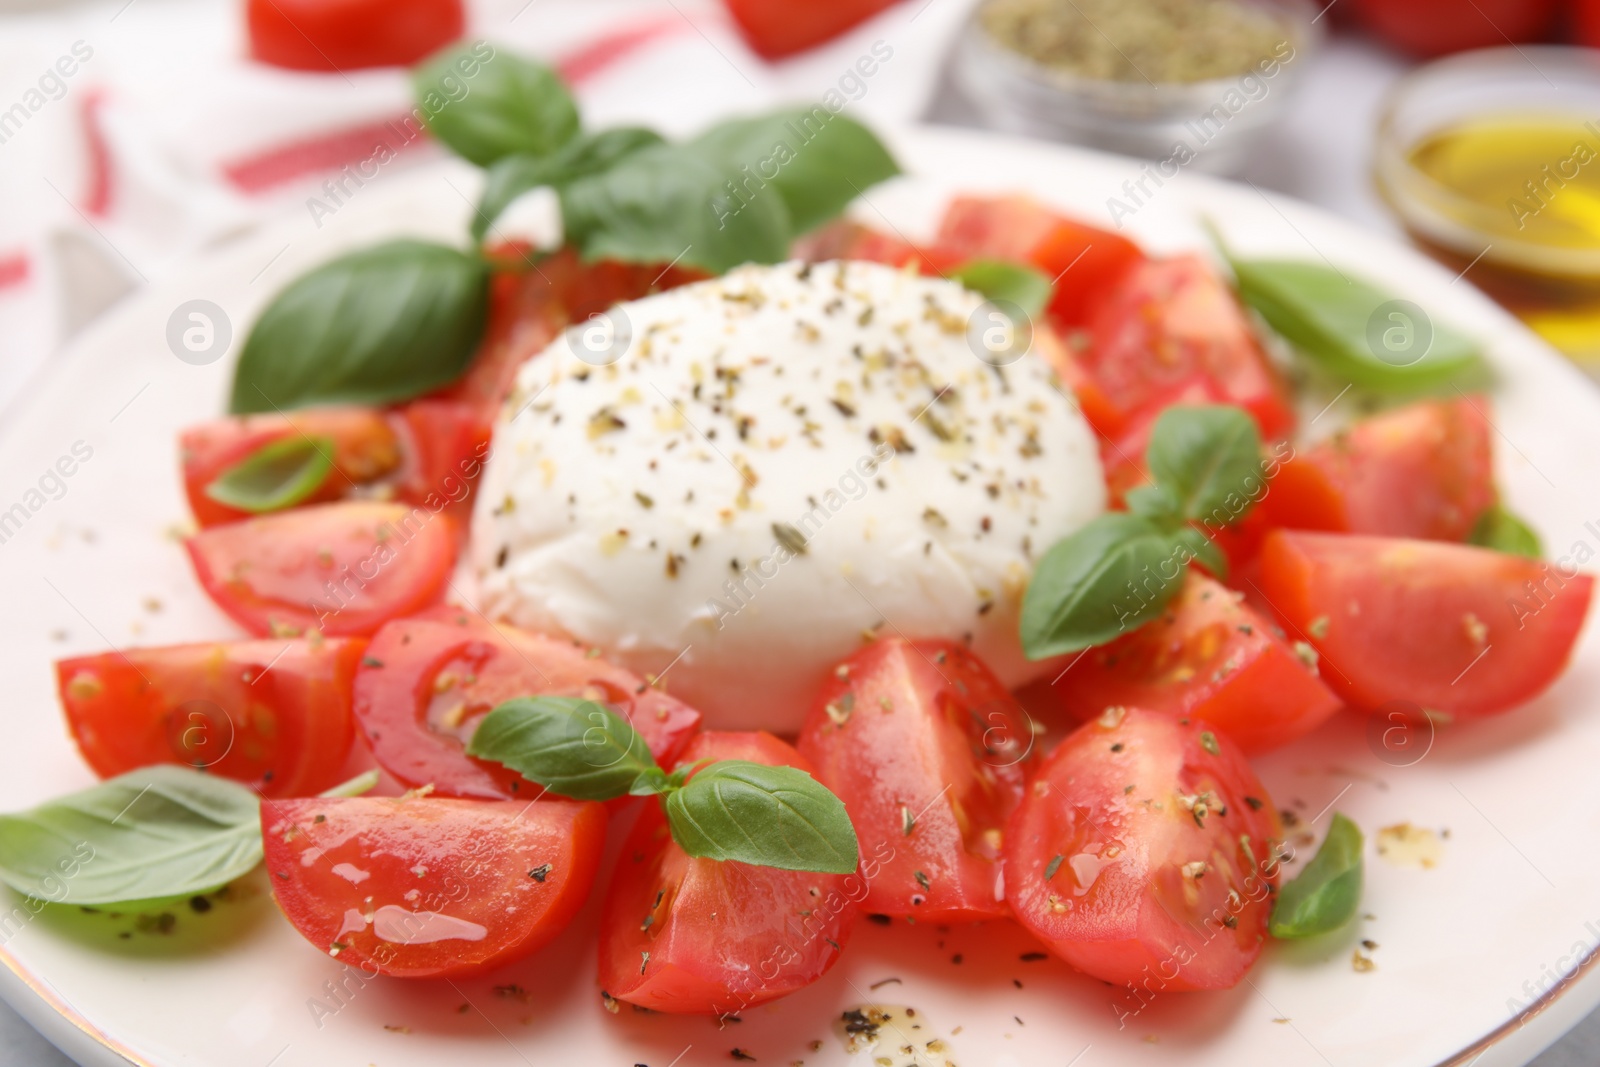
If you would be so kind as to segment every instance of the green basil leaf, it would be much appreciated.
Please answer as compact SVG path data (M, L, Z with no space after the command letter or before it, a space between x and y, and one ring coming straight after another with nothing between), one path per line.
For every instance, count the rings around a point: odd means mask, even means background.
M1219 580L1226 580L1229 572L1229 563L1227 557L1216 543L1202 531L1191 526L1182 526L1175 533L1175 543L1187 549L1198 562L1213 576Z
M479 166L486 166L514 154L547 155L575 137L580 126L576 105L557 73L550 66L498 50L483 41L452 48L427 61L413 73L414 96L432 134L455 152Z
M1241 298L1300 351L1337 377L1366 389L1383 392L1407 392L1436 389L1468 374L1482 372L1481 350L1477 342L1445 326L1434 324L1417 305L1394 299L1368 281L1313 263L1272 260L1239 260L1232 263Z
M756 195L741 203L733 200L725 186L733 172L689 146L661 144L631 153L610 169L574 180L561 191L564 236L589 259L611 258L631 262L676 262L720 274L746 262L775 263L787 257L792 238L791 221L781 197Z
M1469 543L1503 552L1535 559L1541 558L1543 553L1541 540L1536 532L1517 516L1500 504L1496 503L1487 508L1477 521L1468 538Z
M395 240L340 257L298 278L274 298L253 326L235 372L229 410L241 414L332 403L378 405L407 400L454 381L470 362L483 332L487 309L488 267L479 259L448 247L411 240Z
M1333 931L1345 925L1355 914L1359 906L1363 880L1363 837L1356 825L1341 814L1335 813L1327 835L1316 854L1295 879L1279 888L1268 928L1272 936L1281 939L1301 939Z
M1024 597L1020 623L1021 642L1028 658L1038 660L1103 644L1153 619L1178 591L1184 575L1183 555L1174 543L1174 535L1140 516L1115 512L1100 516L1052 547L1041 559Z
M726 121L712 127L689 144L690 149L719 164L741 200L760 199L770 186L786 207L793 235L802 234L834 218L867 188L901 173L896 162L876 136L859 122L819 107L785 109L761 116Z
M1255 422L1244 410L1230 405L1174 406L1165 410L1154 424L1145 458L1153 479L1176 500L1180 514L1186 519L1203 520L1220 527L1241 519L1263 487L1260 434Z
M502 158L488 168L485 187L471 227L474 238L481 241L489 229L511 203L526 192L541 186L560 187L575 179L607 170L628 154L663 141L659 135L649 129L624 127L576 137L550 156L515 155Z
M1042 273L1026 265L1002 260L978 259L967 262L950 273L949 277L990 300L1003 300L1020 308L1024 314L1032 318L1042 314L1049 302L1054 288L1050 279Z
M0 879L17 891L51 902L84 905L108 904L190 895L212 890L250 872L263 858L257 794L243 785L178 766L158 765L130 772L20 814L0 816Z
M323 483L332 468L333 441L327 437L312 438L293 435L266 444L238 463L228 468L205 488L205 495L220 503L252 513L264 513L291 507L313 494Z
M575 799L604 801L627 795L640 777L659 770L644 741L627 721L607 706L593 701L567 697L516 698L498 706L483 719L467 747L468 755L502 764L557 794Z
M855 871L858 861L858 841L845 807L835 795L805 772L789 766L770 766L748 761L724 760L700 770L682 788L666 794L665 809L674 840L691 856L742 862L781 869L843 874Z
M1146 483L1128 490L1123 497L1129 511L1161 526L1175 526L1182 523L1183 519L1179 503L1171 492L1159 485Z

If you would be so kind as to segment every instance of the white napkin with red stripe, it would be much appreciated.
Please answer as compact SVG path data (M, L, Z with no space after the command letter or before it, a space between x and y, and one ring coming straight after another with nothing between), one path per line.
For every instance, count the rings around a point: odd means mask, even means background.
M302 210L343 167L362 165L380 182L443 151L426 137L409 136L404 121L413 105L406 71L373 70L328 74L289 72L255 63L247 55L241 0L96 0L40 13L0 16L0 194L8 208L0 214L0 404L110 294L166 274L199 250L287 211ZM469 36L554 62L572 85L588 124L642 123L681 136L731 113L820 98L831 88L850 98L849 113L867 122L910 121L925 112L953 35L962 23L972 0L907 0L822 47L774 65L750 52L718 0L469 0ZM876 46L891 53L864 78L855 65ZM371 162L381 142L396 155L380 166Z

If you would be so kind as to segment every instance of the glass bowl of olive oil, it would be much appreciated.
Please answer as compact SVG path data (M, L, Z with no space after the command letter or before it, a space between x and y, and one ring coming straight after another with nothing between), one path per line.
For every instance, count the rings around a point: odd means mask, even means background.
M1377 187L1414 241L1502 303L1560 350L1600 370L1600 51L1573 47L1524 47L1471 52L1429 64L1401 80L1389 98L1378 127L1374 164Z

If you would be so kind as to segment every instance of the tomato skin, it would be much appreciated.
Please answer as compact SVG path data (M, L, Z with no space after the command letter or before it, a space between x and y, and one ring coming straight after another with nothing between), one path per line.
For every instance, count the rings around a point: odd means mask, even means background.
M1024 195L994 197L960 196L951 201L942 220L936 243L968 258L1000 258L1032 265L1054 281L1056 287L1050 306L1051 317L1060 327L1086 327L1092 308L1118 280L1145 257L1138 245L1120 235L1069 219Z
M1132 708L1103 715L1069 735L1045 761L1006 830L1005 869L1007 895L1015 917L1056 955L1093 977L1150 992L1230 988L1244 976L1265 943L1273 889L1279 873L1276 846L1283 835L1276 811L1246 761L1226 738L1217 738L1203 722ZM1208 793L1218 801L1199 818L1181 800ZM1184 864L1206 863L1200 879L1183 872Z
M308 409L288 413L231 417L190 427L179 438L185 493L198 526L207 527L249 518L249 513L212 500L204 491L221 474L266 445L293 437L332 439L334 468L305 503L324 502L343 498L352 486L375 482L401 467L401 447L388 420L376 409L340 406Z
M504 242L485 251L487 256L503 266L491 276L488 321L479 351L461 379L434 396L474 406L486 424L492 424L523 363L547 348L569 324L580 322L623 301L635 299L709 277L703 271L677 266L604 260L585 263L571 246L562 248L546 256L536 257L532 249Z
M453 514L459 513L465 525L477 479L490 450L492 422L481 410L460 401L424 398L403 406L396 412L397 434L405 444L406 462L396 488L400 499L429 506L447 499Z
M1495 501L1491 428L1482 411L1483 398L1423 401L1364 419L1284 463L1264 504L1276 526L1450 541L1465 541L1479 516Z
M340 71L372 67L412 65L463 34L465 22L462 0L248 0L246 15L252 57L258 61L289 69L309 71Z
M59 695L72 734L87 763L104 778L145 766L168 763L202 767L209 773L248 783L271 798L315 793L337 784L355 734L350 705L354 674L366 642L358 639L251 641L144 648L64 659L55 664Z
M866 853L882 841L893 849L861 904L869 912L933 922L974 922L1007 914L996 894L1003 826L1022 797L1025 773L1035 764L1031 723L1004 686L964 645L945 641L908 641L898 638L875 641L844 662L822 689L801 730L798 752L817 768L817 778L843 800Z
M836 962L858 916L857 904L870 879L864 868L851 875L817 874L690 857L673 841L660 802L649 800L621 852L603 908L599 944L599 977L602 988L616 999L664 1013L712 1015L736 1013L782 997L816 981ZM795 749L766 732L707 732L698 735L683 754L682 761L737 759L812 770Z
M727 7L746 42L759 55L768 60L783 58L831 39L893 4L896 0L809 0L803 3L774 2L770 0L726 0Z
M483 715L505 700L528 695L587 695L612 705L635 727L660 765L670 767L699 726L699 712L573 643L489 622L462 609L441 606L415 618L390 622L376 633L357 673L354 688L354 715L378 763L401 783L414 787L432 785L438 795L501 800L519 795L528 784L506 767L468 757L463 748Z
M1508 42L1528 42L1542 39L1550 30L1559 5L1556 0L1352 0L1352 12L1364 27L1397 48L1418 57L1429 58L1472 49L1503 46Z
M1090 342L1082 358L1086 369L1112 402L1131 421L1152 417L1177 394L1196 385L1248 411L1256 420L1265 441L1287 437L1295 421L1287 387L1268 358L1234 294L1200 256L1188 255L1137 262L1115 282L1097 304L1089 320Z
M348 501L277 513L204 530L185 542L199 581L216 605L256 636L290 636L316 630L328 636L368 636L389 619L413 613L437 601L449 579L456 548L455 523L448 515L402 504Z
M278 906L294 926L317 949L366 974L406 978L460 977L488 971L531 954L559 934L580 910L593 885L604 842L606 816L602 805L561 800L491 802L414 797L380 798L303 798L262 805L262 824L266 866Z
M1532 699L1556 680L1571 655L1588 610L1595 583L1590 575L1560 573L1560 566L1480 548L1429 541L1277 530L1266 537L1261 554L1261 590L1292 635L1303 634L1322 657L1321 678L1347 703L1368 711L1398 699L1460 719L1498 714ZM1470 670L1470 684L1456 684Z
M1242 595L1191 569L1180 592L1161 617L1118 639L1093 649L1071 665L1048 690L1061 707L1085 721L1113 706L1134 706L1180 718L1189 717L1207 722L1232 739L1248 755L1262 754L1309 733L1340 709L1341 702L1280 636L1274 634L1275 625L1242 602Z

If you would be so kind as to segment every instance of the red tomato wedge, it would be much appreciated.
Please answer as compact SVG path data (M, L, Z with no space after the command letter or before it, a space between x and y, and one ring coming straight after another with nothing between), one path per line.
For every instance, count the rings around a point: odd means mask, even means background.
M1483 398L1423 401L1365 419L1284 463L1264 504L1275 526L1464 542L1479 517L1495 500L1491 429L1483 412Z
M810 48L838 35L893 4L896 0L806 0L802 2L774 2L770 0L726 0L728 9L745 40L756 53L766 59L779 59ZM855 65L862 75L869 78L876 69L876 63L865 55ZM893 55L892 51L880 52L884 45L879 41L871 50L882 61Z
M337 784L354 736L350 704L354 673L366 642L358 639L307 640L297 639L184 645L129 650L60 660L56 665L59 694L72 734L88 764L104 778L160 763L182 764L252 785L269 797L309 795Z
M341 71L382 66L404 66L417 62L462 35L465 19L461 0L247 0L246 15L252 57L263 62L296 70Z
M1005 886L1014 916L1055 954L1092 977L1130 987L1129 1011L1151 992L1231 988L1247 973L1266 939L1282 831L1275 808L1237 748L1202 722L1138 709L1116 708L1074 732L1047 758L1006 831Z
M1051 278L1056 286L1050 309L1059 324L1072 327L1088 325L1091 310L1123 275L1145 258L1137 244L1114 233L1068 219L1025 195L996 197L960 196L949 203L939 229L936 243L967 258L999 258L1030 264Z
M369 635L386 621L418 611L438 600L450 576L456 548L455 524L448 515L402 504L352 501L291 510L205 530L185 542L199 581L215 604L248 630L260 636L292 636L317 630L328 636Z
M459 512L464 522L468 516L472 494L490 449L492 422L482 411L460 401L425 398L405 405L396 412L398 436L404 441L407 459L396 486L400 499L430 507L450 506L453 514Z
M192 512L201 528L248 518L249 513L215 501L204 492L219 476L266 445L294 437L327 438L333 442L333 468L307 503L325 502L342 498L355 486L366 485L389 476L402 465L402 451L391 424L381 411L359 407L324 407L286 413L226 418L188 428L179 439L185 491Z
M889 639L872 643L844 662L824 686L801 731L799 753L817 768L816 777L844 802L866 854L883 845L887 856L861 905L868 912L935 922L973 922L1006 914L997 892L1003 826L1022 797L1025 772L1034 765L1031 723L1001 682L968 650L954 642Z
M672 839L660 802L649 800L624 845L603 907L599 948L599 976L602 988L616 999L653 1010L677 1014L733 1014L776 999L818 980L837 960L857 918L857 901L865 891L864 873L842 875L799 872L688 856ZM683 761L737 759L812 771L795 749L767 733L707 732L699 735L683 754Z
M355 716L379 764L398 780L412 787L431 785L441 795L495 799L515 797L528 783L507 768L468 757L463 749L485 714L504 701L530 695L581 696L609 704L635 727L660 765L670 767L700 723L699 712L571 642L498 625L455 608L438 608L419 618L391 622L376 633L357 675L354 700Z
M1410 701L1427 710L1462 718L1492 715L1527 702L1555 681L1570 657L1593 596L1593 577L1553 564L1475 547L1426 541L1275 530L1265 538L1261 555L1261 591L1290 631L1310 642L1322 657L1321 678L1347 703L1370 711L1392 700Z
M461 380L436 396L472 405L490 423L512 388L520 366L552 343L569 324L582 321L623 301L634 299L708 277L697 270L664 264L640 264L606 260L585 263L570 246L542 258L522 246L501 243L486 253L505 267L492 276L488 321L482 346Z
M1242 602L1244 596L1191 569L1180 592L1160 617L1131 633L1093 649L1072 664L1048 690L1055 702L1084 721L1114 706L1135 706L1169 715L1204 720L1231 738L1248 755L1264 753L1309 733L1337 711L1342 704L1306 661L1273 631L1278 627Z
M1085 418L1105 443L1109 443L1122 433L1126 425L1123 416L1087 372L1075 350L1053 329L1045 323L1035 323L1032 333L1032 346L1051 366L1063 385L1072 392Z
M604 843L606 816L602 805L550 799L498 802L408 797L404 798L311 798L263 804L262 823L266 865L277 904L293 925L318 950L366 974L408 978L458 977L488 971L531 954L559 934L581 908L592 888Z
M1111 285L1095 307L1088 323L1090 341L1081 358L1085 368L1117 409L1130 419L1152 414L1171 401L1171 397L1198 383L1222 402L1242 406L1255 418L1266 441L1287 437L1295 422L1287 387L1271 364L1233 292L1200 256L1190 255L1138 262Z

